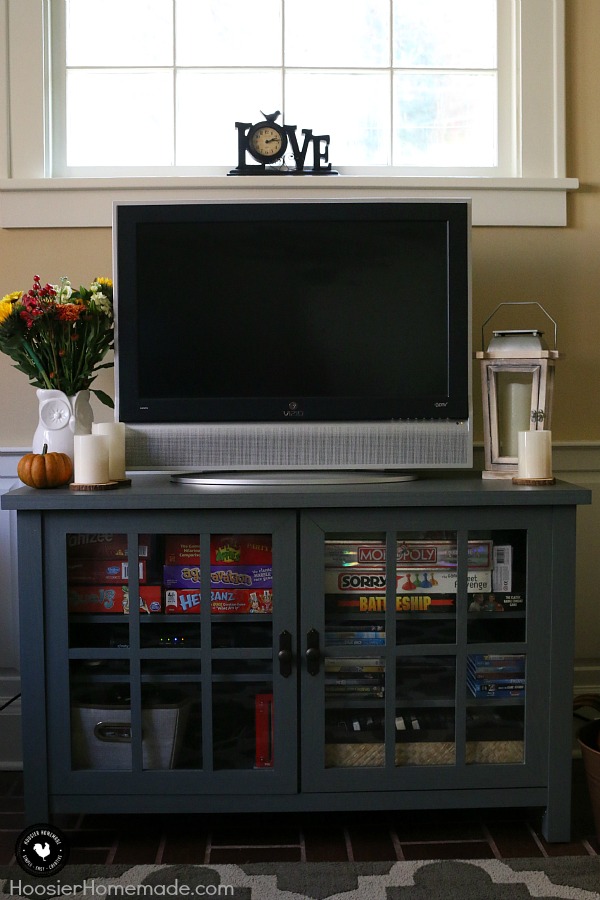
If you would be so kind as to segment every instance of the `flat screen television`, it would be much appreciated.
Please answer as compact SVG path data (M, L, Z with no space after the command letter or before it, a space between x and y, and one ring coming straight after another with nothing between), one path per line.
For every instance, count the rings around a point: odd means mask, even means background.
M116 337L116 405L118 419L126 423L128 464L131 468L268 469L393 469L463 468L471 466L470 205L468 201L273 201L115 203L113 224Z

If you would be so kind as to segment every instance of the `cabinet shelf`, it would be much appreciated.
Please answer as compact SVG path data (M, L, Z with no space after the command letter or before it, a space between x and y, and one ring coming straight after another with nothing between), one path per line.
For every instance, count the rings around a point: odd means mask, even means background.
M211 622L215 624L251 623L255 624L272 623L273 619L272 614L268 613L257 612L248 614L235 613L228 613L224 614L214 613L211 614Z
M203 676L197 673L185 672L171 673L154 672L150 673L143 673L140 678L142 684L174 684L201 683L203 680Z
M130 677L128 673L90 672L85 678L76 676L72 677L71 682L72 688L85 687L96 684L130 684Z
M425 709L441 709L445 708L450 709L456 707L456 701L454 697L440 698L412 695L410 696L396 696L396 707L401 708L419 707Z
M475 697L467 692L466 699L466 705L469 709L495 706L499 707L516 706L525 707L526 697Z
M201 657L201 648L199 644L198 646L147 648L140 648L138 657L142 660L156 660L154 661L167 660L188 661L197 665Z
M468 613L467 617L469 622L484 621L500 622L509 619L526 619L526 613L523 609L519 611L489 612L482 612Z

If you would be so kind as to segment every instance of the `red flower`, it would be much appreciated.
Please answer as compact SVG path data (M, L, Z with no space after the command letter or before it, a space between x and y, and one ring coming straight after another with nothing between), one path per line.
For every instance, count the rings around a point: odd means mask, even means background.
M77 321L83 308L83 306L79 304L66 303L56 305L55 310L56 310L57 318L61 321L70 322Z

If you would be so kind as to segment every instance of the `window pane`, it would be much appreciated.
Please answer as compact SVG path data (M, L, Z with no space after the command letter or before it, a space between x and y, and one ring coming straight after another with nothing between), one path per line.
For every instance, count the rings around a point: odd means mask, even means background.
M487 167L497 165L496 111L497 101L496 75L395 73L394 82L394 106L396 117L394 136L394 165L401 166Z
M245 0L219 0L213 3L194 0L177 0L176 9L177 64L200 66L280 66L282 62L281 31L281 0L262 0L259 6Z
M173 11L172 0L104 0L100 3L89 0L67 0L67 22L66 55L68 66L140 66L173 65Z
M67 85L67 131L68 137L67 166L158 165L173 165L173 148L172 75L170 71L76 71L68 72Z
M389 79L387 73L367 73L357 74L292 72L287 74L286 85L285 123L298 126L298 140L302 141L301 128L310 128L314 134L329 134L331 138L329 153L329 159L334 168L338 165L389 165Z
M281 80L278 71L229 72L225 73L188 70L179 72L177 78L177 155L176 164L181 165L229 165L233 168L238 162L236 121L253 123L263 118L257 104L267 113L282 109Z
M245 0L66 0L66 166L191 166L238 165L236 121L256 122L264 111L285 110L284 122L302 128L330 136L330 160L333 166L489 167L497 165L497 0L354 0L350 6L346 0L263 0L259 11ZM80 141L81 128L96 123L100 114L118 139L93 145ZM59 78L56 104L60 110L62 85Z
M404 0L394 0L394 65L406 68L424 67L443 68L494 68L496 64L496 0Z
M389 0L352 0L351 11L347 0L285 0L285 42L286 62L288 66L333 67L369 67L389 65Z

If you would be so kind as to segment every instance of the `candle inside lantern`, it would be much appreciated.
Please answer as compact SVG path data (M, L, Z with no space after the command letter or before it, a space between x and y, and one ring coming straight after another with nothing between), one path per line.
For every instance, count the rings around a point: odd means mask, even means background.
M106 484L109 480L109 461L108 440L105 435L86 434L74 436L74 480L76 484Z
M540 478L547 479L552 478L552 442L551 432L546 430L519 431L518 440L518 478L533 479Z
M125 425L121 422L104 422L100 423L93 423L92 428L92 433L107 437L109 458L109 476L111 481L122 481L126 478L125 455Z
M518 431L527 429L530 421L532 398L532 376L520 376L510 372L504 373L505 379L498 378L498 409L500 456L505 457L518 457Z

